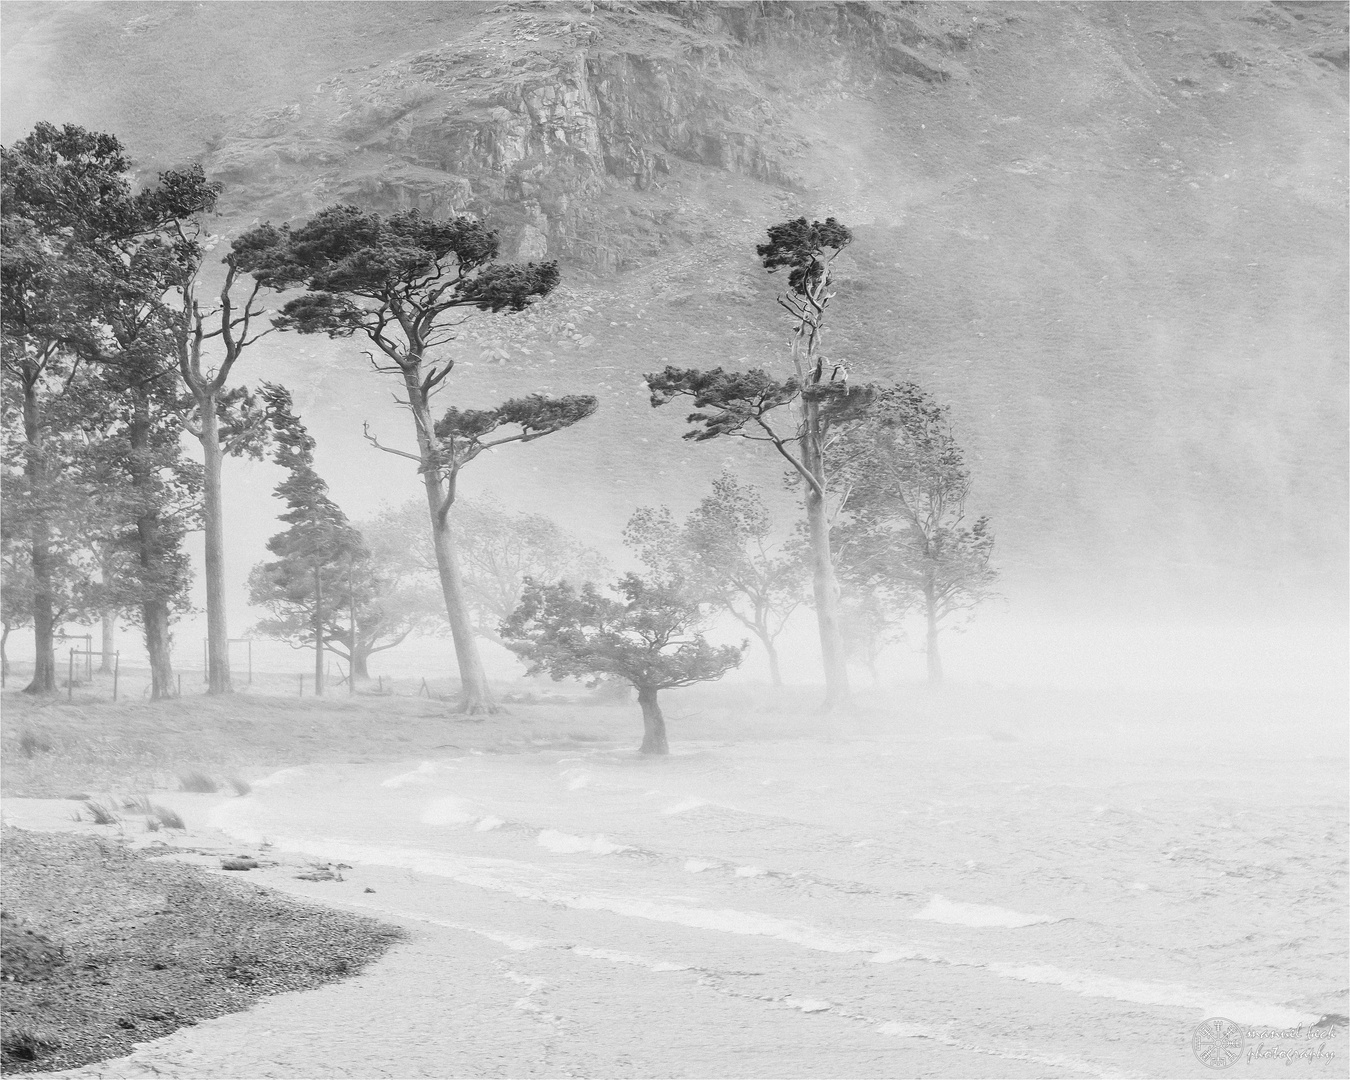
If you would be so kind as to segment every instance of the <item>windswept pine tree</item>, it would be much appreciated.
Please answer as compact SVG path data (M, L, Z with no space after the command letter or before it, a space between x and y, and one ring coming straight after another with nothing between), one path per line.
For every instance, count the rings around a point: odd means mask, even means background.
M783 379L758 368L743 372L672 368L646 375L653 408L680 398L690 398L696 410L687 417L693 428L683 436L700 442L730 436L768 444L787 461L803 485L814 600L826 682L826 710L839 706L849 697L848 675L839 614L839 592L831 553L826 444L838 428L862 415L875 394L871 387L850 385L844 365L830 362L823 351L826 312L831 299L831 264L852 239L850 230L833 218L811 222L801 218L768 228L768 241L756 250L767 271L788 270L788 287L778 300L794 324L791 350L792 372Z
M241 237L235 248L262 254L248 263L256 280L276 289L304 288L303 294L286 303L276 324L281 328L337 338L365 336L379 352L371 357L376 369L400 380L404 396L400 400L412 415L415 452L386 446L367 433L375 447L416 463L424 487L441 588L457 656L465 712L495 712L478 649L450 521L460 470L483 451L509 443L532 441L581 421L596 409L596 398L577 394L554 399L540 394L513 399L492 410L449 408L438 421L433 417L433 399L454 370L454 359L436 351L453 339L466 314L517 312L555 287L560 277L556 263L499 264L497 234L470 217L434 221L413 210L385 218L348 206L331 206L299 228L262 226Z

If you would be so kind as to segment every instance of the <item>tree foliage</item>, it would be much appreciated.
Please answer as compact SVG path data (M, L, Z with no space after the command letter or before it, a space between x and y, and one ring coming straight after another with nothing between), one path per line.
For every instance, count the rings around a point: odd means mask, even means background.
M437 222L412 209L386 218L348 206L332 206L299 227L263 225L247 233L234 245L243 266L262 284L282 291L301 286L304 292L286 303L275 323L279 328L340 338L365 336L381 355L368 354L376 368L401 379L404 404L412 415L417 452L382 445L367 429L366 436L376 448L416 462L425 487L439 580L456 652L466 712L494 711L463 592L457 556L448 522L460 468L484 451L511 442L527 442L573 424L594 412L594 398L529 396L489 410L449 409L438 423L432 418L432 400L454 368L453 356L432 355L456 336L457 328L472 313L517 312L555 287L560 279L556 262L497 265L498 239L494 231L468 216Z
M289 474L275 489L276 496L284 500L288 509L278 517L291 527L269 539L266 546L278 559L257 565L249 576L250 601L273 612L273 619L259 624L259 631L270 636L298 639L315 647L316 694L323 691L323 655L328 628L336 624L350 600L351 567L366 556L362 538L328 494L328 486L314 469L315 442L294 412L289 391L275 384L264 383L262 389L274 438L273 460Z
M644 717L643 753L667 753L664 721L657 702L657 691L717 679L740 664L746 646L713 646L701 632L708 620L704 606L670 583L652 582L629 572L612 587L618 598L603 595L591 581L577 589L565 581L549 586L528 582L520 604L500 630L508 646L528 664L528 674L548 673L553 679L590 678L594 686L606 674L629 682L636 688Z
M788 269L788 287L778 300L793 320L792 373L781 378L756 368L746 372L669 367L646 376L653 408L683 397L692 400L695 410L686 417L692 428L683 437L699 441L730 436L769 443L789 464L803 484L814 599L826 679L826 709L842 704L848 697L848 678L839 620L839 596L831 550L826 451L841 429L864 415L875 397L875 387L850 385L846 365L828 360L822 347L826 314L831 298L831 264L852 238L851 232L833 217L822 223L801 218L769 227L767 240L756 251L768 272Z
M993 596L997 572L990 564L994 539L987 516L965 525L971 475L951 427L949 410L912 382L886 388L866 422L848 430L836 448L837 482L848 490L848 523L840 528L840 570L856 594L884 596L892 612L919 607L928 623L929 679L941 681L938 633L943 626L969 616L976 606Z
M688 593L733 616L756 635L768 653L772 684L782 685L775 643L790 617L806 598L807 565L801 546L775 541L772 521L758 494L726 471L714 481L711 493L678 526L668 508L638 508L625 529L625 542L636 551L658 579L676 583Z

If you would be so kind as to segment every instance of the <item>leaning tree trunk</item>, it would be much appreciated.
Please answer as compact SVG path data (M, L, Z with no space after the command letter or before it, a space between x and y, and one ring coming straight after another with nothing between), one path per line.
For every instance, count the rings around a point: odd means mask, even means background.
M229 642L225 593L225 550L221 485L223 452L220 444L215 395L207 393L200 400L200 437L204 459L204 496L203 511L205 542L205 574L207 627L208 693L216 695L233 693L229 656Z
M33 678L23 692L31 694L54 693L56 689L56 672L54 638L55 630L49 524L41 503L46 497L42 439L35 376L31 379L25 376L23 411L27 456L25 471L29 496L32 501L32 522L29 534L31 571L33 576L32 608L34 629L35 657Z
M442 512L447 492L439 471L440 458L433 434L434 429L426 396L417 380L416 369L405 369L405 382L416 424L422 475L427 500L438 571L460 675L463 711L470 714L496 712L475 639L457 555L450 532L448 514Z
M820 486L806 485L806 505L813 590L826 684L825 712L847 703L850 695L846 656L841 631L839 607L839 591L835 577L830 547L830 533L825 496L825 474L822 454L817 403L808 399L804 404L806 436L802 441L804 464Z
M938 646L938 638L939 632L936 608L936 600L932 588L928 586L925 590L927 629L926 649L928 682L932 685L940 685L943 681L943 671Z
M640 749L642 754L663 755L669 754L664 718L657 700L657 688L638 687L638 700L642 710L644 729L644 737Z
M160 700L174 695L169 608L168 600L158 594L164 573L159 518L151 490L153 478L146 463L151 456L149 404L142 391L136 399L129 433L133 474L132 485L137 492L139 510L136 520L138 561L143 599L141 605L145 641L151 672L151 700Z

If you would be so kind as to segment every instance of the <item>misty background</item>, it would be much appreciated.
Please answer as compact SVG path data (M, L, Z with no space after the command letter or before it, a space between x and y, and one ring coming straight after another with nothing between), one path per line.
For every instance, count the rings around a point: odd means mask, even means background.
M474 318L452 350L458 365L438 406L484 407L524 392L596 393L600 413L539 445L506 448L465 470L460 493L551 517L621 568L634 563L619 535L636 506L666 504L681 518L727 465L759 486L785 535L800 515L777 462L759 446L685 443L681 409L651 410L641 375L665 365L783 368L789 326L753 250L770 224L792 217L839 217L856 235L840 261L826 353L859 381L912 379L947 404L973 473L972 516L991 515L1004 599L981 610L967 633L943 635L950 678L1036 684L1344 686L1346 665L1348 265L1346 227L1346 8L1327 4L867 5L189 4L7 3L3 7L3 142L14 142L40 119L117 133L145 176L196 161L226 186L211 231L226 239L259 220L300 222L328 203L478 215L502 230L504 257L560 259L564 285L523 316ZM388 445L407 447L408 420L354 343L274 333L244 355L237 380L283 382L317 442L317 469L354 523L420 496L415 470L362 440L363 421ZM248 607L244 579L280 526L276 466L232 459L224 466L232 635L243 637L262 613ZM425 639L376 656L371 674L444 674L453 669L449 639ZM802 611L783 661L805 681L817 673L810 614ZM884 681L918 679L923 662L917 635L883 658ZM254 644L259 670L303 671L307 659L278 642ZM198 669L204 618L177 623L175 664ZM483 642L490 672L510 677L519 663ZM135 663L139 632L121 626L117 646ZM764 677L755 649L740 677Z

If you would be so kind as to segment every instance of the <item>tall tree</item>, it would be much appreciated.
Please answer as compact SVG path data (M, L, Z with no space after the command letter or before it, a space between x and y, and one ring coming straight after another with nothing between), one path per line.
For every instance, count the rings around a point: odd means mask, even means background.
M163 296L181 277L186 250L168 237L178 222L214 205L218 187L207 183L199 167L161 174L156 185L134 193L129 182L130 164L116 138L70 125L59 128L43 122L28 137L3 150L3 312L6 368L19 383L24 402L27 485L33 496L50 488L52 463L44 445L47 426L40 404L39 386L59 374L63 388L74 383L73 357L104 363L112 350L121 364L133 351L148 359L143 343L133 349L131 338L143 339L152 321L163 313ZM34 583L35 675L30 691L54 690L51 529L46 513L32 514L30 544Z
M435 222L412 210L385 218L347 206L333 206L296 230L263 225L238 242L266 254L250 265L255 279L279 289L302 285L304 294L286 303L277 324L281 328L342 338L359 335L368 339L381 355L371 363L400 380L413 423L417 452L385 447L368 435L376 447L416 462L424 487L441 588L457 656L465 712L495 712L478 650L449 519L460 469L481 452L504 443L531 441L577 422L595 410L596 399L578 396L553 399L534 394L488 410L449 409L440 420L433 419L432 400L454 368L454 359L435 354L438 347L451 341L467 313L519 311L554 288L559 278L556 263L497 265L498 239L494 231L467 217Z
M812 222L802 218L769 227L768 242L756 248L762 263L769 272L788 269L788 287L777 301L789 313L794 326L791 350L793 373L783 380L756 369L745 372L671 368L646 376L654 408L678 398L691 398L696 409L687 419L697 426L684 437L702 441L725 436L769 443L790 465L803 484L814 599L826 682L825 709L833 709L849 697L848 671L839 621L839 593L831 553L826 450L838 427L863 415L874 394L873 387L850 386L843 364L829 362L823 351L826 311L834 294L830 291L832 262L852 240L852 232L833 218Z
M314 469L315 442L293 410L291 395L284 387L265 383L262 389L274 435L273 461L289 473L274 491L289 507L279 518L291 527L268 540L266 548L280 558L255 567L249 578L251 602L273 611L275 619L260 626L264 633L285 637L301 634L315 649L315 694L324 694L324 654L329 628L349 603L347 566L366 555L360 536L350 525L345 515L329 497L327 485Z
M681 583L686 590L733 616L759 639L768 656L772 686L782 687L776 641L791 615L804 601L805 567L799 549L774 541L772 521L759 495L726 471L713 482L713 489L678 527L668 508L640 508L629 520L624 539L663 580Z
M490 497L458 500L450 522L453 540L461 561L464 591L476 634L501 645L498 628L518 606L527 578L545 586L565 580L575 583L606 578L611 569L603 557L544 515L511 511ZM404 574L418 570L436 574L435 552L427 532L425 507L412 503L388 511L360 527L369 544L380 553L374 557L381 570Z
M668 754L666 727L658 699L658 691L717 679L740 664L747 642L737 646L712 646L700 631L707 623L703 605L671 585L651 582L629 573L613 586L621 600L603 596L594 583L587 582L579 592L566 582L550 586L528 583L520 606L500 629L510 648L529 664L529 675L547 672L555 679L591 676L593 686L606 674L629 682L636 688L644 722L643 754Z
M174 323L178 373L192 400L193 416L184 422L186 430L200 443L203 451L205 568L207 635L208 693L232 693L225 588L225 538L222 496L222 461L227 454L245 452L262 457L260 417L252 409L252 397L240 388L228 388L231 371L245 349L274 328L258 329L256 321L265 312L258 300L261 284L244 278L245 268L266 254L248 246L224 256L225 274L215 306L202 306L201 253L195 233L180 225L180 237L198 254L192 274L179 288L182 304Z
M885 388L865 422L848 429L834 449L839 464L836 480L848 490L848 523L841 528L850 578L860 587L887 599L894 611L917 605L925 620L928 679L940 684L943 674L938 642L941 628L992 597L998 571L989 564L994 541L987 516L964 525L972 477L951 428L949 410L912 382Z

